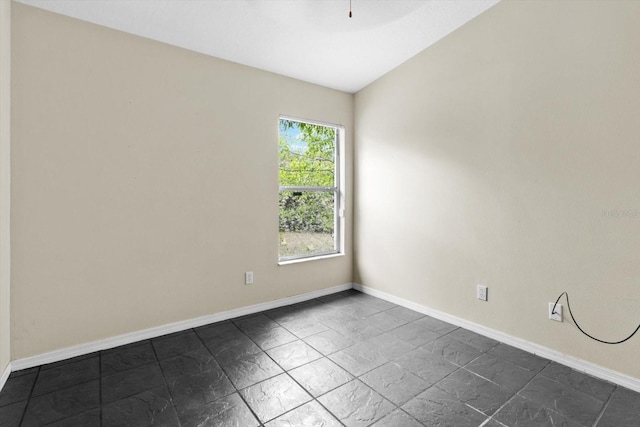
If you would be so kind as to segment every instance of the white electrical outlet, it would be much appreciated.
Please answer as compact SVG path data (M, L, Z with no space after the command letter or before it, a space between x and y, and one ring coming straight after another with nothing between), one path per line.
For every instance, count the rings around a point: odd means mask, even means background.
M560 304L556 304L552 302L549 302L548 314L548 318L551 320L562 322L562 305ZM555 311L554 308L554 304L555 306Z
M245 272L245 283L246 285L253 284L254 278L253 272L249 271L250 272Z
M488 289L486 286L482 285L477 285L477 298L480 300L484 301L488 301Z

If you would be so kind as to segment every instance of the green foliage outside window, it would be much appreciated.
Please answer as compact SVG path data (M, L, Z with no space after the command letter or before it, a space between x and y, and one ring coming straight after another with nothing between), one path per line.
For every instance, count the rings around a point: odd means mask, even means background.
M280 123L279 152L279 186L316 187L333 187L335 176L335 128L305 123L282 119ZM279 195L280 218L279 227L280 232L333 233L334 225L334 193L318 191L283 191Z

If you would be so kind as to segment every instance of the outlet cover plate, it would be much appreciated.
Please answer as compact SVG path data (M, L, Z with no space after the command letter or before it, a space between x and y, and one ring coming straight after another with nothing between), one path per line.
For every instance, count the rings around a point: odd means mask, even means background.
M549 302L548 314L548 318L555 321L562 322L562 305L560 304L556 304L553 302ZM554 304L555 306L555 313L554 310Z
M487 286L481 285L477 285L477 297L479 300L486 301L488 300L488 290Z

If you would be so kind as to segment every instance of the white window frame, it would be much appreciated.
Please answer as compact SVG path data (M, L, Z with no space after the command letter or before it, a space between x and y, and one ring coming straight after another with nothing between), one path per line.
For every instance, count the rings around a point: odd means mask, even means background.
M309 254L302 254L283 257L278 256L278 264L283 265L313 260L330 258L344 255L345 251L344 235L345 219L345 188L344 179L345 171L344 148L345 130L343 125L313 120L296 118L292 116L280 115L278 121L278 136L281 119L314 125L335 128L334 173L334 186L330 187L310 186L279 186L278 194L282 191L295 191L304 192L309 191L334 192L334 249L331 251L320 252Z

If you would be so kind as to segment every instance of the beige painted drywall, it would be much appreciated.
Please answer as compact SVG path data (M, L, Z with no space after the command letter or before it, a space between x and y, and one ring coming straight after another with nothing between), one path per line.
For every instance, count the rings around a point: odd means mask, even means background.
M599 337L615 341L631 333L640 321L640 44L640 1L504 1L355 95L355 178L354 281L640 379L640 336L618 347L596 343L581 335L570 322L558 323L547 320L547 304L565 290L570 292L572 308L585 329ZM481 283L489 286L489 302L475 299L475 285Z
M0 375L6 368L10 360L10 165L10 93L11 81L10 77L11 67L11 1L0 1Z
M352 255L278 267L277 125L280 114L341 124L346 126L347 160L351 162L353 96L86 23L19 4L13 4L12 159L12 261L11 328L12 360L95 340L352 282ZM347 199L347 248L351 247L351 198ZM255 274L255 285L244 286L244 272L250 270ZM350 190L352 167L347 165L347 186Z

